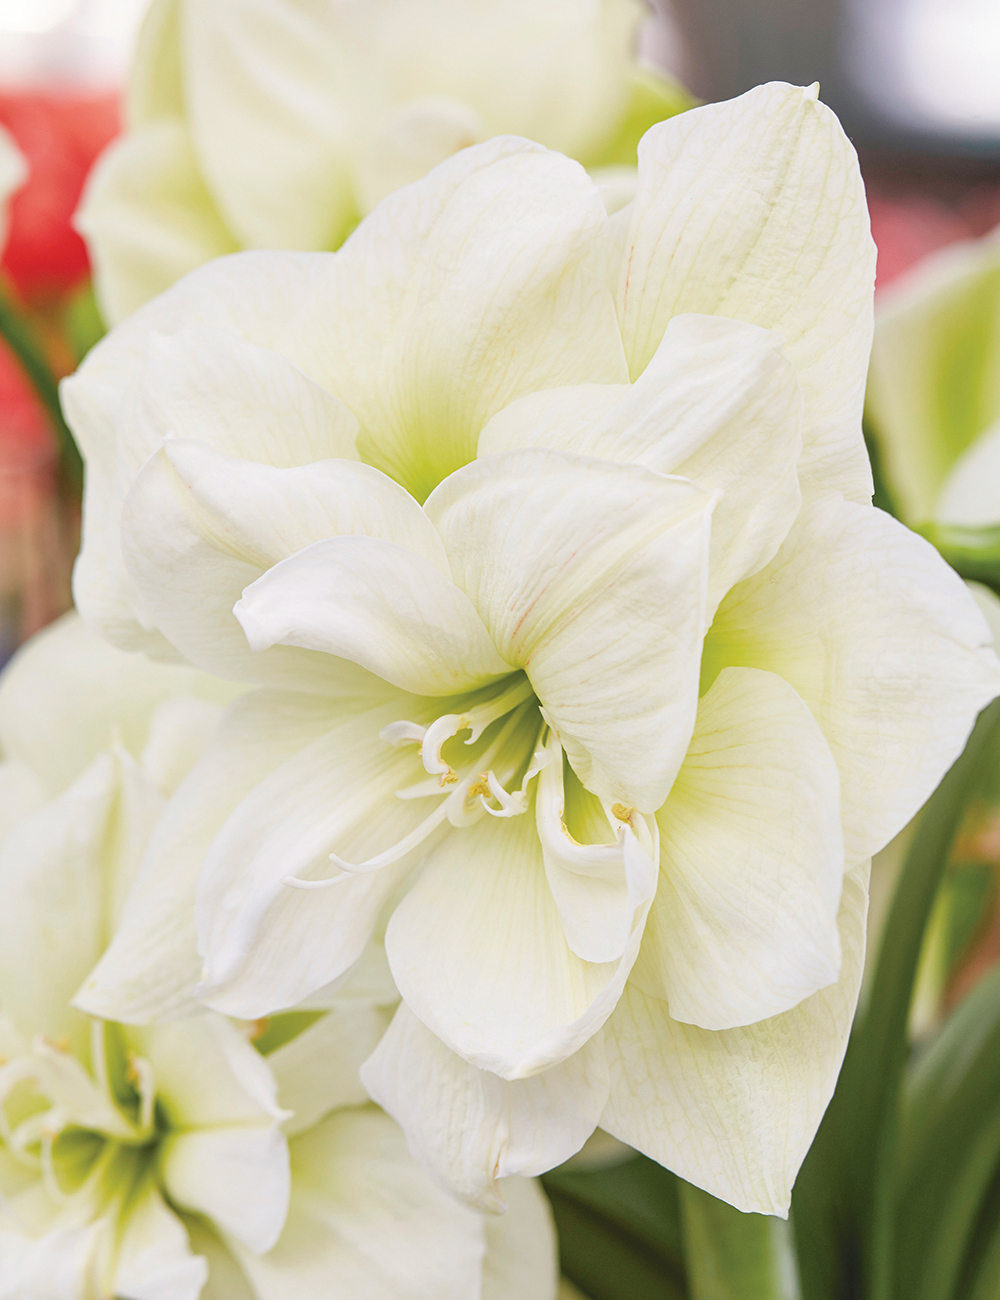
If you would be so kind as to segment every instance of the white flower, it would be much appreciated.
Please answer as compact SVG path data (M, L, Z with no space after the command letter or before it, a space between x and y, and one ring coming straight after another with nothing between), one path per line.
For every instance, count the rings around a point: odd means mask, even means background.
M248 1027L211 1013L166 1025L127 1027L91 1018L75 1007L74 996L107 942L147 844L155 844L164 801L204 748L231 688L182 667L158 666L105 645L72 616L22 650L0 685L0 817L0 1296L5 1300L196 1300L325 1300L335 1292L372 1300L500 1300L513 1295L552 1300L556 1284L552 1233L543 1198L533 1183L512 1183L511 1216L487 1222L434 1186L408 1155L401 1130L369 1102L357 1072L383 1030L395 990L363 970L350 987L307 1010Z
M494 1178L556 1165L601 1126L739 1207L780 1213L834 1085L856 999L863 945L867 860L912 816L960 750L978 711L1000 688L987 625L963 586L928 545L873 508L860 422L869 340L874 255L855 158L834 117L807 91L776 84L654 127L642 142L636 201L610 220L581 167L524 141L498 140L466 151L383 203L336 254L245 254L200 270L114 332L63 391L88 461L85 543L76 583L83 610L116 639L266 685L234 706L215 746L191 777L86 998L91 1011L127 1020L181 1014L203 996L215 1009L249 1017L289 1006L349 971L385 912L387 956L404 1002L363 1076L425 1160L475 1203L495 1204ZM186 940L196 890L201 957Z
M869 385L869 409L882 460L882 468L896 509L912 525L936 524L959 529L979 529L1000 527L1000 278L1000 234L958 244L926 259L902 280L880 295Z
M637 0L330 0L320 6L296 0L154 0L145 23L132 76L126 137L112 145L91 178L79 218L95 264L97 290L106 319L115 322L205 260L241 248L334 249L359 219L390 191L418 178L458 149L501 132L521 134L599 167L635 163L635 144L645 127L690 105L680 86L637 64L633 50L646 8Z

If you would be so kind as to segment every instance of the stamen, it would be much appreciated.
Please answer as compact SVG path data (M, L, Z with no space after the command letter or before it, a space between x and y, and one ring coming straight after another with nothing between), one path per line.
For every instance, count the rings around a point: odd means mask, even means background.
M379 738L385 742L397 747L411 743L420 744L423 740L426 729L418 724L409 721L401 720L389 724L380 731Z
M423 841L446 819L449 800L445 800L417 827L389 849L361 863L353 864L331 852L329 859L339 870L340 874L320 880L307 880L290 876L284 878L284 883L298 889L315 889L326 888L351 875L373 872L400 859Z
M430 774L449 773L453 770L441 757L441 749L447 741L468 728L471 734L465 742L469 746L475 743L490 724L514 709L533 694L533 689L527 678L520 677L492 699L461 714L443 715L428 727L423 738L422 757L425 768Z

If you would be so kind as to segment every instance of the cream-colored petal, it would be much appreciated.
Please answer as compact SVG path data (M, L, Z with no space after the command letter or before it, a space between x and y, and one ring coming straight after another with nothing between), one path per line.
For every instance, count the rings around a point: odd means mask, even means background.
M86 240L94 270L95 289L103 317L110 324L117 324L198 265L238 249L238 244L215 205L199 167L188 128L181 119L162 118L130 132L107 148L90 174L74 223Z
M530 1078L508 1082L463 1060L438 1039L403 1002L397 1010L390 1027L361 1071L363 1080L372 1097L403 1127L411 1153L457 1196L477 1209L495 1212L503 1208L510 1185L521 1182L518 1176L539 1174L559 1164L579 1150L594 1129L608 1099L609 1081L600 1038L593 1039L565 1061Z
M393 542L374 537L343 536L315 543L273 566L247 588L234 610L253 652L267 652L278 646L296 647L349 660L403 690L426 696L442 696L475 689L512 672L512 665L499 655L468 596L431 560Z
M600 1124L603 1128L698 1186L746 1212L786 1215L793 1183L832 1094L846 1046L859 989L864 952L868 865L846 877L839 921L844 957L839 983L808 998L795 1009L752 1026L716 1032L673 1021L664 1002L650 997L629 985L605 1033L611 1080L611 1098Z
M477 1294L486 1244L482 1220L435 1185L407 1154L402 1133L390 1119L373 1108L337 1112L291 1143L292 1193L286 1227L275 1249L257 1258L234 1246L260 1300L329 1300L333 1278L339 1291L355 1300L465 1300Z
M133 1300L199 1300L208 1276L208 1265L205 1259L191 1251L185 1226L167 1205L150 1179L137 1195L123 1224L115 1263L113 1285L114 1294Z
M940 523L962 527L980 528L1000 525L1000 420L995 425L983 432L975 442L961 454L950 470L942 486L935 508L935 517Z
M751 1024L784 1012L838 980L841 956L837 920L843 875L838 770L822 733L803 700L781 677L751 669L726 669L701 700L694 738L671 794L660 812L661 876L631 983L645 993L667 1000L672 1019L715 1031Z
M654 355L669 319L686 311L728 316L781 332L804 395L802 481L839 490L854 501L870 500L871 478L860 423L871 337L875 255L857 157L833 113L816 99L816 91L774 82L730 101L696 108L651 128L639 148L639 185L619 281L618 310L632 377L639 376Z
M21 1300L28 1295L33 1300L90 1300L96 1279L95 1263L100 1242L108 1227L104 1221L84 1226L59 1228L35 1239L0 1226L0 1255L4 1262L4 1271L0 1279L0 1300Z
M545 874L540 844L530 815L503 820L485 818L471 827L449 831L429 853L414 885L393 913L386 930L386 949L395 982L404 1000L431 1031L468 1062L508 1080L526 1079L568 1058L598 1031L613 1009L635 958L649 901L638 911L628 945L619 960L598 964L581 961L570 949Z
M707 681L725 664L763 668L783 676L807 703L829 742L840 772L845 845L848 863L857 862L884 846L916 813L963 747L979 710L1000 692L1000 672L986 622L962 582L930 545L882 512L848 502L833 494L807 501L786 542L768 567L733 590L723 603L706 640L703 670Z
M394 792L427 776L412 748L395 748L378 738L383 727L402 717L430 720L425 701L399 695L387 703L343 717L320 737L291 757L247 795L217 835L203 867L198 892L196 920L205 969L201 994L209 1004L229 1014L253 1018L292 1006L347 971L363 953L384 905L417 858L416 853L373 872L342 872L329 860L332 852L348 862L361 862L391 847L415 830L429 814L422 800L399 800ZM328 888L302 890L286 883L290 879L326 879L340 876Z
M757 571L772 558L791 525L800 505L797 466L801 445L801 398L794 370L783 354L780 333L722 317L685 314L670 319L653 359L631 386L590 385L543 391L519 399L493 417L479 438L480 456L532 445L641 466L687 478L706 490L722 492L712 517L709 612L732 585Z
M601 796L652 812L663 802L682 759L694 722L697 666L701 650L712 497L691 484L644 469L531 448L483 458L450 476L430 497L425 508L444 540L457 584L470 596L503 659L525 669L551 724L583 783Z
M627 373L611 294L584 264L607 220L599 194L579 165L523 140L501 137L459 152L418 184L390 196L366 219L328 267L328 277L317 300L312 358L299 364L344 401L360 420L359 452L423 499L444 476L473 458L479 433L490 417L522 393L578 382L625 382Z
M558 1283L558 1252L551 1207L540 1184L531 1178L509 1178L502 1189L508 1207L503 1215L487 1217L484 1223L487 1247L482 1280L482 1300L510 1300L513 1296L526 1300L554 1300Z

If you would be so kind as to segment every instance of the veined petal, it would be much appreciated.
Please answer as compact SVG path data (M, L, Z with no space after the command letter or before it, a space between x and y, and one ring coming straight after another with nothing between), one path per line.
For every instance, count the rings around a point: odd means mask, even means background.
M179 1207L207 1216L216 1226L258 1254L271 1250L280 1235L287 1215L290 1191L290 1173L287 1140L278 1126L232 1125L223 1127L172 1132L163 1139L159 1158L164 1188Z
M494 413L525 392L577 382L625 382L628 376L610 292L584 264L608 220L598 191L578 164L522 139L499 137L456 154L415 185L389 196L360 226L329 265L322 301L338 303L335 314L317 301L318 335L307 371L347 403L361 421L358 448L366 460L389 473L422 500L444 476L473 458L480 430Z
M487 1247L482 1276L482 1300L506 1300L514 1296L527 1300L554 1300L558 1285L557 1242L550 1204L539 1183L533 1179L517 1177L507 1179L503 1189L507 1204L505 1214L489 1216L484 1223Z
M794 370L783 354L781 334L718 316L686 314L670 319L653 359L632 385L588 385L544 391L520 398L491 419L479 438L480 457L530 445L620 462L641 464L658 472L686 477L702 488L723 493L712 516L709 613L732 585L760 569L772 558L791 525L800 505L797 466L801 445L801 399Z
M131 131L106 149L89 175L75 224L84 236L95 268L95 287L102 314L110 325L116 324L203 262L236 251L238 245L215 206L200 170L187 125L180 119L159 119Z
M469 597L431 560L400 545L375 537L343 536L317 542L275 565L247 588L234 610L254 651L266 651L276 646L291 646L348 659L403 690L426 696L450 695L481 686L514 670L498 653Z
M347 971L364 952L382 907L416 859L412 857L372 873L344 873L329 888L306 891L289 886L288 879L327 879L339 874L329 854L360 863L402 839L428 816L422 800L399 800L395 793L424 772L411 748L397 749L379 740L380 729L396 718L427 716L427 702L398 695L388 703L347 717L286 761L245 798L216 837L199 881L196 921L205 968L200 994L208 1004L229 1014L251 1018L288 1008Z
M667 1000L672 1019L718 1031L752 1023L788 1010L838 979L841 956L837 922L844 863L837 768L824 736L805 703L782 678L752 669L725 669L701 701L692 744L668 800L658 815L661 839L661 877L630 982L646 994Z
M628 946L617 961L595 964L582 961L570 950L546 877L537 832L529 815L498 821L490 817L459 831L450 831L428 855L416 883L392 914L386 933L386 949L394 979L405 1001L430 1030L468 1062L508 1080L525 1080L572 1055L599 1029L613 1009L637 953L648 904L637 910Z
M857 157L833 113L816 99L816 91L774 82L730 101L696 108L652 127L639 146L639 183L619 282L618 309L631 375L637 377L653 357L670 318L685 312L701 312L744 320L782 333L805 399L801 472L805 481L841 491L852 500L868 502L873 488L860 423L871 338L875 255Z
M574 1155L594 1130L608 1098L609 1080L600 1037L593 1038L565 1061L530 1078L508 1082L467 1062L449 1049L402 1002L386 1034L362 1069L362 1078L371 1095L402 1126L412 1155L460 1198L482 1211L500 1211L511 1183L501 1181L544 1172Z
M197 951L194 924L196 884L209 846L231 812L250 791L287 759L333 728L342 710L353 707L348 697L325 702L307 694L283 696L261 691L237 701L225 718L215 742L168 805L155 830L112 941L75 996L74 1004L91 1014L128 1023L178 1018L203 1009L193 994L203 966Z
M135 592L148 623L154 626L191 661L218 675L327 692L338 673L357 674L354 668L296 647L280 647L267 656L253 655L232 609L243 591L270 566L318 539L335 533L384 529L427 551L436 542L420 511L399 487L376 470L352 461L331 461L283 469L227 458L199 444L172 440L147 462L131 489L123 510L122 547Z
M292 1194L286 1227L275 1249L257 1258L234 1246L260 1300L330 1300L330 1279L335 1277L338 1291L354 1300L465 1300L477 1293L486 1244L482 1219L437 1187L406 1152L403 1135L393 1121L373 1108L337 1112L291 1143Z
M915 814L963 747L979 710L1000 692L1000 674L988 625L961 581L930 546L883 512L853 504L831 494L807 501L780 552L765 570L733 590L723 603L706 638L702 672L708 682L723 665L759 667L783 676L806 702L827 738L840 772L845 849L850 864L883 847Z
M638 466L625 466L544 450L524 450L481 459L450 476L428 499L426 510L444 540L456 582L470 597L503 658L526 671L552 726L583 783L598 794L652 812L665 800L695 723L697 665L701 653L712 497L684 480L672 479Z
M750 1026L716 1032L672 1021L665 1003L628 986L605 1032L612 1094L600 1126L703 1189L746 1212L786 1215L793 1183L832 1094L846 1047L859 989L864 952L868 866L846 876L839 921L844 957L838 984L811 996L791 1011Z
M142 1300L199 1300L208 1277L208 1265L205 1259L192 1252L184 1225L164 1201L151 1178L130 1207L123 1228L115 1265L113 1285L114 1294Z
M369 1098L358 1074L362 1063L375 1049L388 1024L388 1012L370 1003L360 1001L355 1005L338 1006L266 1057L267 1064L276 1081L281 1106L292 1113L282 1126L289 1137L305 1131L335 1108L363 1105Z

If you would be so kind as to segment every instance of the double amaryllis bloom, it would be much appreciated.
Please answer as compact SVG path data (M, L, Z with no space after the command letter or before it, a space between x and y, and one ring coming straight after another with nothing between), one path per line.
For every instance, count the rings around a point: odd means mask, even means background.
M524 140L503 137L464 151L378 206L337 254L245 253L197 271L113 332L63 390L88 463L85 539L75 590L83 613L117 642L263 687L233 703L217 739L168 807L114 940L81 998L91 1012L128 1022L177 1016L200 1005L243 1018L265 1015L337 986L381 931L402 1004L362 1074L371 1092L404 1126L412 1149L473 1203L497 1205L496 1178L546 1169L573 1153L597 1124L740 1208L785 1213L792 1183L834 1086L856 1000L863 954L868 858L911 818L962 746L979 709L1000 690L1000 672L982 614L932 548L870 505L871 478L859 427L870 339L874 254L855 157L832 114L809 91L778 84L661 123L643 138L635 200L611 217L581 166Z
M0 699L0 1019L0 1297L39 1300L198 1300L327 1300L331 1294L413 1300L553 1300L556 1281L554 1239L543 1196L533 1183L515 1179L510 1217L485 1220L437 1187L411 1158L398 1125L370 1103L358 1071L383 1032L397 994L371 957L336 995L267 1022L243 1024L208 1011L168 1025L125 1026L89 1017L73 1001L108 941L148 844L156 842L164 804L204 749L233 687L182 666L157 665L107 646L71 616L29 644L4 676Z
M129 130L107 153L90 180L80 218L95 266L97 292L107 320L117 321L198 264L239 248L334 249L366 213L389 192L422 176L457 150L499 133L517 133L578 158L590 167L635 166L635 146L645 128L692 103L677 83L638 63L635 50L647 7L638 0L370 0L362 5L276 0L153 0L140 39L127 106Z

